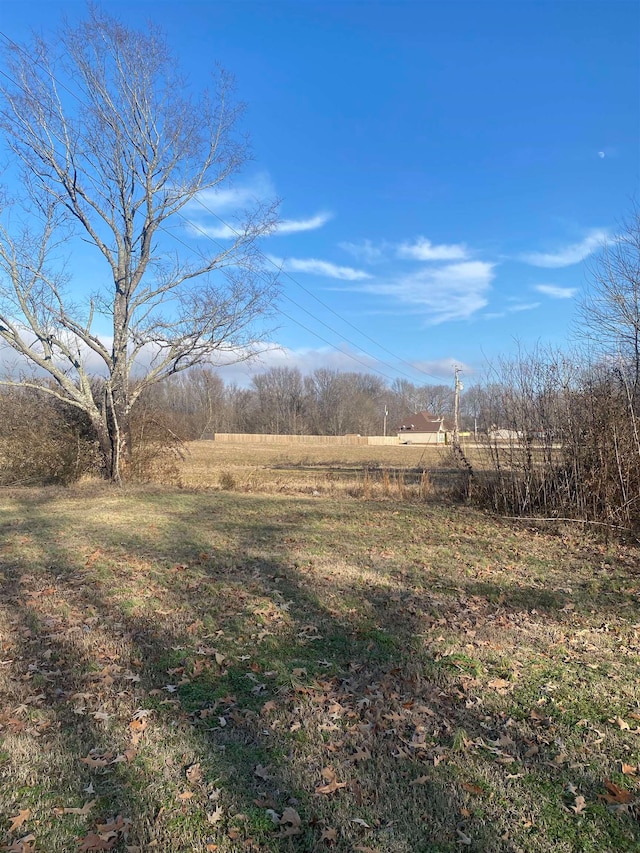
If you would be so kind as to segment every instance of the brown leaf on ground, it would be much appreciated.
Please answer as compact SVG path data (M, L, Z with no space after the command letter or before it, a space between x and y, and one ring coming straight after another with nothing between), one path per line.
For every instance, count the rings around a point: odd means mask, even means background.
M497 678L490 680L487 684L487 686L500 692L505 692L509 689L513 687L513 684L507 680L502 678Z
M85 802L82 808L74 807L54 808L53 813L57 815L70 814L85 816L89 813L97 801L95 798L94 800Z
M264 767L259 763L254 770L254 775L264 780L267 780L271 778L270 774L267 767Z
M84 758L80 759L81 763L86 763L91 769L101 768L107 766L111 761L113 757L113 754L107 753L108 754L94 756L90 754Z
M186 772L186 776L188 781L193 784L197 784L202 781L203 777L203 773L199 762L193 764L187 768Z
M630 765L622 762L621 768L621 772L625 775L629 775L634 776L638 774L638 765Z
M292 826L300 828L301 824L301 819L297 811L291 807L284 808L284 810L280 819L280 824L289 824Z
M180 801L184 802L193 797L195 794L191 791L187 790L183 792L176 795L176 799Z
M337 842L338 838L337 830L334 828L326 828L322 833L320 839L321 842L332 843Z
M126 750L121 754L117 755L112 761L111 764L124 763L130 764L137 755L137 750L132 746Z
M429 776L423 775L411 781L410 785L414 786L426 784L429 780Z
M587 805L585 798L581 795L575 796L575 805L570 807L572 811L573 811L577 814L581 814L585 809Z
M337 782L336 774L332 767L327 767L322 770L322 776L326 783L326 784L316 787L315 792L317 794L330 794L341 788L345 788L348 784L344 782Z
M479 786L474 784L468 783L461 783L461 787L466 791L473 794L478 795L483 793L483 789Z
M30 818L31 814L31 809L20 809L18 814L10 819L12 822L9 828L9 832L14 832L20 829L26 821Z
M289 837L301 834L301 819L297 811L291 807L287 807L283 812L279 822L284 827L278 835L282 838Z
M615 717L608 720L608 721L615 724L623 731L627 731L632 730L630 726L625 720L618 716Z
M10 847L6 848L7 853L34 853L35 848L32 846L36 839L33 834L29 834L13 842Z
M118 817L113 818L104 824L98 824L97 828L99 833L103 834L107 834L115 832L120 832L127 833L131 822L130 818L125 818L121 815L116 816Z
M604 800L609 804L623 804L631 802L634 798L631 792L623 788L608 780L604 780L604 785L607 790L607 793L598 795L598 799Z
M110 850L114 847L117 840L117 834L107 839L92 831L87 836L80 840L80 844L79 849L80 853L93 853L93 851L106 851Z
M365 747L364 747L357 750L355 754L352 755L346 760L350 762L355 762L368 760L371 758L371 754L369 750Z
M148 726L148 722L146 718L135 718L130 721L129 726L133 744L137 746L144 732Z
M224 811L223 806L219 805L215 807L214 812L206 814L209 824L214 825L221 821L224 815Z

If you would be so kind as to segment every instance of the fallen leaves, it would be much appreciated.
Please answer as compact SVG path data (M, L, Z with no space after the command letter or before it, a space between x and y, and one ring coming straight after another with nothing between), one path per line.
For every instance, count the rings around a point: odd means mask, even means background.
M88 768L94 769L103 768L110 764L114 756L113 753L104 753L92 754L91 752L85 757L80 759L81 763L87 764Z
M138 709L133 715L131 720L128 726L133 746L138 745L142 737L148 726L148 717L151 712L145 709Z
M320 839L321 842L325 842L331 844L337 842L338 838L338 834L336 828L327 828L322 831Z
M36 840L35 836L33 834L29 834L15 841L7 848L3 848L9 853L34 853L35 849L33 845Z
M20 829L26 821L30 818L32 813L30 809L20 809L17 815L9 819L12 821L9 828L9 832L14 832Z
M604 785L606 793L598 795L598 799L600 799L611 805L627 804L633 801L634 797L632 793L609 780L605 780Z
M199 784L203 779L203 772L201 768L200 763L195 763L187 768L186 773L186 777L188 781L192 784Z
M183 792L176 794L176 799L182 802L184 802L190 799L194 796L194 792L187 790L183 791Z
M619 716L614 717L607 721L616 725L623 731L631 731L631 727L624 719Z
M280 833L280 837L288 837L297 835L301 833L301 818L297 811L291 807L286 807L280 819L280 825L284 827Z
M80 839L80 844L79 849L80 853L94 853L94 851L109 851L122 839L126 839L129 833L131 822L128 818L119 815L102 824L97 824L96 829L89 832L84 838Z
M347 786L347 782L338 782L337 779L336 773L332 767L325 767L321 773L323 779L325 780L325 784L316 787L315 794L324 795L331 794L338 790Z
M214 825L218 823L223 819L224 815L224 811L223 806L219 805L215 807L213 812L206 814L207 820L209 824Z
M492 689L496 690L500 695L504 695L513 689L514 685L513 683L503 678L495 678L487 682L487 686Z
M581 814L585 809L587 805L585 798L581 795L575 796L575 804L572 806L570 806L571 810L576 814Z
M271 775L267 767L264 767L259 763L254 770L254 775L264 780L267 780L271 778Z
M84 816L88 815L92 808L93 808L97 801L96 799L85 802L82 807L72 807L54 808L52 812L56 815L72 814L77 815Z

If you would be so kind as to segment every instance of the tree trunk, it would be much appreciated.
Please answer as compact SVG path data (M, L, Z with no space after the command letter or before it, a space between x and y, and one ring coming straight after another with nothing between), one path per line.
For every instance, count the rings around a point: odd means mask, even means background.
M105 390L105 404L99 416L92 418L92 423L95 430L103 460L103 466L105 478L115 483L121 484L123 473L129 464L131 455L130 418L126 405L122 405L121 401L116 402L114 395Z

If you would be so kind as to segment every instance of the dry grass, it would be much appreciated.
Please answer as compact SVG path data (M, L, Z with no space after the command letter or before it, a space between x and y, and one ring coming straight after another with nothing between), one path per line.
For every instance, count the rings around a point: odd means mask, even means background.
M431 479L442 481L447 475L448 448L441 446L346 446L226 443L199 441L188 444L186 457L180 469L180 478L183 485L190 488L216 488L249 492L276 493L300 493L325 495L386 496L403 495L408 488L416 496L425 493L423 471L431 472Z
M638 770L640 751L638 550L627 546L603 546L562 530L553 535L504 525L468 508L427 503L167 488L115 489L87 482L70 489L15 489L0 496L0 608L1 846L26 853L32 833L36 852L112 849L116 851L373 851L385 853L476 851L589 853L640 850ZM229 456L217 459L229 470L242 470ZM58 812L92 803L82 814ZM25 821L11 831L12 819L21 814Z

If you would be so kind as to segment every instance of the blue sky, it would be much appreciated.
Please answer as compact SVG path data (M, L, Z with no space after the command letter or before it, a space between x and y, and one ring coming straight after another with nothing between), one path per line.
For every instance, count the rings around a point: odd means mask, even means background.
M217 212L231 218L235 203L247 197L280 197L282 226L263 243L263 251L295 278L283 278L282 313L272 339L283 348L267 355L261 367L284 363L307 370L326 365L355 370L378 370L390 379L403 376L418 382L451 381L454 362L464 366L468 377L479 377L488 361L540 341L563 345L569 335L577 303L588 280L584 263L616 229L637 198L640 163L640 5L636 2L518 2L281 2L105 2L104 6L127 24L137 27L149 19L160 25L195 86L203 83L216 61L236 76L239 97L249 105L245 120L255 157ZM84 3L4 1L0 27L11 39L24 40L31 25L49 31L64 13L72 20L84 16ZM198 226L215 234L222 226L200 209ZM241 382L248 368L228 374Z

